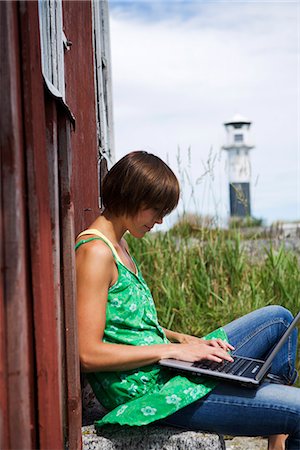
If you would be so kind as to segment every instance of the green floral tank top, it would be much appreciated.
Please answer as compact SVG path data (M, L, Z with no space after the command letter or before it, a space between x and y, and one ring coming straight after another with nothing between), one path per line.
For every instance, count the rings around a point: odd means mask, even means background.
M204 377L192 376L187 377L155 364L123 372L96 372L87 374L91 386L100 403L110 411L102 419L95 422L96 429L106 424L113 424L141 426L166 417L206 395L215 387L216 383ZM98 236L79 241L76 246L76 250L83 243L96 239L101 239L109 246L113 254L118 270L118 281L109 288L106 315L106 323L103 341L112 343L143 346L148 345L169 343L162 328L158 322L157 313L151 293L136 263L136 274L129 270L121 261L111 242L97 230L89 229L79 235L90 234ZM205 337L207 339L220 338L227 341L227 337L224 329L220 328Z

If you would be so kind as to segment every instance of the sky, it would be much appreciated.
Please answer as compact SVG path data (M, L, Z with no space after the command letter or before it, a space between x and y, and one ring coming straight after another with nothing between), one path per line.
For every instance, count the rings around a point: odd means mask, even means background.
M115 147L117 160L132 150L142 149L158 155L170 165L181 182L182 193L179 208L166 219L165 227L172 225L183 211L217 217L220 223L226 223L229 216L229 194L226 152L220 149L227 139L224 124L237 113L251 120L251 136L256 148L250 151L251 165L251 209L254 217L263 219L266 226L277 220L289 221L300 220L300 1L257 1L153 0L125 1L109 0L114 112Z

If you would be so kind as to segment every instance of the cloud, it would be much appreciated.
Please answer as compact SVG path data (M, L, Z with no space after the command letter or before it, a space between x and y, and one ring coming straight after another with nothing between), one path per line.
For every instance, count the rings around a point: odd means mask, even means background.
M225 171L226 153L218 154L225 138L224 122L238 112L253 120L252 135L257 147L251 154L253 178L252 185L253 213L270 221L282 216L283 209L286 219L295 219L300 216L299 199L299 93L299 62L297 56L299 49L299 5L292 2L188 2L188 9L180 2L175 2L175 7L167 10L165 2L140 2L137 8L130 8L131 2L111 3L111 37L116 148L118 158L132 149L145 148L167 158L172 168L178 173L177 160L177 148L181 149L182 165L188 165L188 148L191 147L192 157L190 177L194 184L204 171L202 162L207 160L211 149L218 155L214 168L215 178L194 187L202 213L213 213L217 203L220 216L228 214L227 176ZM190 190L185 186L185 201L189 203ZM154 8L150 16L143 13L143 7L149 12L150 5Z

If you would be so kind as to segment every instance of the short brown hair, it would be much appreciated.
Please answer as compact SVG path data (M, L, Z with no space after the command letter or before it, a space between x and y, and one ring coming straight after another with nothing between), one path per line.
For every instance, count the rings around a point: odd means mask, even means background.
M121 158L111 169L104 178L102 186L102 198L104 207L117 216L124 215L133 216L142 208L157 208L161 216L168 214L176 207L179 199L180 190L178 181L172 170L158 157L145 151L134 151Z

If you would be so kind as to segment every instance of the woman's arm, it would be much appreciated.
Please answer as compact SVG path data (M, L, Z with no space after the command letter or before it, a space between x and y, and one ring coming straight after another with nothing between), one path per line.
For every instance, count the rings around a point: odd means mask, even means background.
M190 340L196 341L196 339L199 344L199 341L204 341L201 339L196 337L181 333L177 332L164 328L163 329L167 337L171 342L182 343L187 343L192 341Z
M122 371L144 366L158 362L161 358L172 358L193 361L203 359L209 359L220 362L224 359L232 360L227 352L220 347L214 349L205 342L176 344L162 344L147 346L136 346L106 343L102 341L105 327L107 298L109 286L116 281L118 274L114 259L109 248L100 241L92 241L85 244L78 249L76 255L77 279L77 302L78 324L79 352L82 369L87 372L96 371Z

